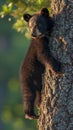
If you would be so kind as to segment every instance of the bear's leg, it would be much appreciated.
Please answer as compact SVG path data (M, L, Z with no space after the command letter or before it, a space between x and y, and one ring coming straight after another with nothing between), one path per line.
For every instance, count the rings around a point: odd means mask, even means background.
M34 112L34 104L32 100L32 102L30 101L25 101L24 104L25 117L25 118L32 119L38 119L38 117Z
M30 87L27 83L24 87L21 88L23 88L23 92L24 104L25 118L33 119L37 119L38 117L34 112L34 104L36 96L36 90L32 84L30 84Z
M40 108L41 100L41 91L37 90L39 91L36 91L36 97L35 102L38 109Z

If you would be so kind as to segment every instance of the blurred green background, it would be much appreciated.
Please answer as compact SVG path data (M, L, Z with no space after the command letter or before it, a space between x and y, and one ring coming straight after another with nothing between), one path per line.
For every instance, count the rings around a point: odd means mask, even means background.
M45 7L49 7L49 3L51 3L47 0L36 0L38 1L32 0L33 1L27 0L28 1L22 0L5 0L0 1L0 130L35 130L37 129L36 124L37 124L36 121L32 121L24 119L23 105L22 96L19 79L19 74L20 66L27 52L29 45L30 42L29 37L29 30L27 34L27 31L26 24L23 20L22 16L24 12L30 12L32 13L40 9L45 6ZM12 27L16 29L17 30L12 29ZM22 32L24 33L21 33Z

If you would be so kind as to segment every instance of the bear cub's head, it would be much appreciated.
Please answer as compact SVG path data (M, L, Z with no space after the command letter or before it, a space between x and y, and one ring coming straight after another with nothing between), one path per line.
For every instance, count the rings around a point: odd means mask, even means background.
M28 25L31 32L31 36L34 38L39 38L44 36L52 30L54 23L54 22L50 16L49 17L49 12L47 8L42 8L40 12L41 13L37 13L31 16L30 14L24 14L23 17L26 22L28 22Z

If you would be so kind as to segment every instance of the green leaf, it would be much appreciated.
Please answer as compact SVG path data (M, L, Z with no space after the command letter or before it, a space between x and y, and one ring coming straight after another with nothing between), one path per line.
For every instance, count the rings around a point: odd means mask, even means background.
M7 5L3 5L2 8L2 10L6 13L8 13L8 10Z

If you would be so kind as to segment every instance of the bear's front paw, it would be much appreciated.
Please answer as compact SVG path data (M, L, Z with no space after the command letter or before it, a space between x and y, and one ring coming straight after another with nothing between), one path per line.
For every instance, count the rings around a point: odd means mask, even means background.
M61 62L56 61L53 65L53 69L54 73L57 77L59 75L63 76L64 74L62 70L62 66Z
M54 70L58 73L61 73L62 71L62 64L60 62L56 61L55 62L53 65Z

